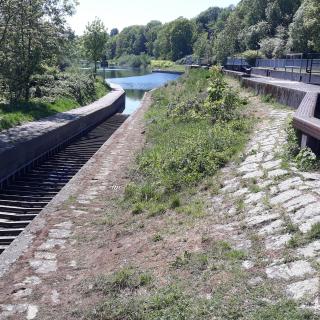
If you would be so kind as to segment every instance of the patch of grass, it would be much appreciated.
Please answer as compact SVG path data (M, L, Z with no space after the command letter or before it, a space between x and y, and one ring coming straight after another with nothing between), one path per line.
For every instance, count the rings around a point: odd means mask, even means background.
M239 214L244 212L245 206L244 199L242 198L238 198L235 203L236 213Z
M320 224L319 222L314 224L313 224L311 228L307 233L306 237L310 240L315 240L320 239Z
M170 207L171 209L175 209L181 206L181 201L179 195L175 195L171 200Z
M154 242L158 242L163 240L163 237L159 234L155 234L154 236L153 234L152 241Z
M282 301L259 308L249 319L252 320L307 320L311 320L316 319L315 315L310 311L298 308L296 304L292 301L286 300L282 300Z
M256 179L252 179L248 181L245 185L249 190L252 193L257 193L261 191L261 189L257 183L257 180Z
M181 72L185 72L185 67L184 65L180 65L168 60L151 60L151 68L153 69L157 69L173 71Z
M134 215L138 215L142 213L143 211L144 206L143 205L142 203L135 203L133 208L132 210L132 214Z
M271 103L271 104L275 103L275 99L274 98L271 94L266 94L268 95L262 95L261 97L261 101L264 103Z
M132 291L137 289L140 287L149 285L152 281L152 276L148 273L144 273L138 272L135 268L126 267L110 275L100 276L94 279L90 285L90 291L94 291L101 292L105 294L118 293L123 290L127 289Z
M152 203L148 205L150 206L148 207L149 211L148 216L150 217L154 217L165 214L167 209L167 206L165 204L153 202Z
M200 199L195 199L190 201L190 203L177 208L177 212L187 214L185 215L191 216L195 218L200 218L205 216L206 214L204 207L204 202Z

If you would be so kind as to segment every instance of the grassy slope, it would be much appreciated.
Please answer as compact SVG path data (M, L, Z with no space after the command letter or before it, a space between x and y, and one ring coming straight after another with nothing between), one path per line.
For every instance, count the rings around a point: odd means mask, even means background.
M0 131L19 125L25 122L33 121L62 112L68 111L75 108L80 107L78 102L70 98L60 98L55 101L51 103L47 102L43 102L34 100L27 103L21 103L14 105L0 104ZM100 81L97 81L95 87L96 85L96 97L99 98L103 97L108 91L107 87L103 85Z
M235 248L228 242L228 236L223 240L215 234L215 225L224 224L221 220L216 220L214 211L210 211L208 200L217 195L220 186L215 172L219 173L217 168L199 175L188 177L172 163L168 167L166 162L175 154L181 153L186 160L194 164L201 158L206 157L206 144L197 139L197 133L208 133L212 124L203 120L171 119L167 117L168 105L176 97L181 102L187 103L189 97L198 95L203 85L207 84L207 73L203 71L196 71L176 85L171 85L156 92L154 96L155 102L147 116L148 127L146 148L138 158L138 167L134 170L133 179L134 184L129 186L126 195L125 208L118 203L114 203L111 217L113 226L117 224L123 210L132 210L132 220L116 228L119 238L123 234L149 239L150 250L154 250L151 260L142 261L137 265L120 268L115 272L88 280L89 288L85 297L99 293L103 298L94 309L82 313L85 319L118 320L187 320L191 319L248 320L299 320L316 319L309 313L298 309L294 303L283 298L279 290L266 280L256 286L249 286L249 280L256 276L254 271L247 272L241 266L242 262L249 258L246 252ZM227 155L230 159L241 150L248 135L247 128L243 126L244 130L236 131L241 137L241 143L230 149ZM192 147L195 141L200 144L201 153L190 159L185 146L190 145L191 155L196 149ZM144 254L148 257L149 250L144 246ZM256 106L249 104L245 112ZM177 180L182 183L179 189L176 184ZM210 139L220 139L211 135ZM271 304L266 301L276 301ZM152 187L155 182L157 188ZM165 189L171 191L166 194ZM190 170L195 173L199 170Z
M176 64L174 62L166 60L151 60L151 64L150 64L152 69L157 69L170 71L185 72L185 66Z

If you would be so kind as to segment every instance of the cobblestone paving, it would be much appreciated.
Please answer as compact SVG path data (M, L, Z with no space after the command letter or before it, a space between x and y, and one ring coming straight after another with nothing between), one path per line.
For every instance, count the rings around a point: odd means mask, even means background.
M261 122L253 135L242 161L233 173L233 177L223 182L223 202L228 198L232 200L233 206L227 214L234 217L234 224L242 224L245 229L258 236L264 248L264 267L266 279L282 284L283 291L290 298L294 299L302 306L310 308L315 311L320 311L319 298L319 279L320 241L309 240L303 245L294 246L290 245L290 240L298 234L304 238L314 223L320 222L320 174L303 172L299 171L292 163L285 166L280 157L286 139L284 128L290 111L273 109L269 111L268 119ZM249 269L254 267L256 261L245 261L244 268ZM242 212L239 216L239 206ZM226 168L225 173L231 170Z

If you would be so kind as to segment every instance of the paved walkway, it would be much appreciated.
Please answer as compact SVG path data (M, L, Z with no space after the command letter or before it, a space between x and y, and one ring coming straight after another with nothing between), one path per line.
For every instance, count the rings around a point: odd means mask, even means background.
M316 92L320 93L320 86L316 85L308 84L301 82L286 80L277 79L277 78L258 76L260 75L252 75L249 79L257 82L269 84L273 85L287 88L305 92Z
M224 186L222 190L224 195L222 201L226 203L231 199L233 206L228 209L228 217L233 220L232 226L244 226L245 234L257 237L263 246L263 260L262 264L265 275L268 279L282 285L284 293L290 298L297 300L303 306L320 312L319 295L319 279L320 241L310 239L303 245L294 242L294 239L306 237L313 224L320 222L320 173L300 172L293 164L284 167L279 156L283 149L285 138L284 126L287 118L291 112L287 111L270 109L268 113L268 119L262 122L254 133L246 151L246 156L239 166L224 169L225 175L229 174L229 179L223 182ZM244 267L252 270L262 263L258 257L253 254L251 260L245 262ZM263 273L261 278L252 278L253 283L263 281Z

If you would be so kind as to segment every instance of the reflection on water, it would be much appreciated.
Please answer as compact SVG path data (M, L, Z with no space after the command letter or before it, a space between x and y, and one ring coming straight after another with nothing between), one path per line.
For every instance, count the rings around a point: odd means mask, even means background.
M117 67L112 67L114 68L109 68L104 71L100 69L98 72L101 76L105 76L107 82L114 83L120 85L126 92L126 107L123 113L130 114L136 110L139 106L145 92L150 90L161 86L169 81L176 80L180 75L176 74L158 73L151 73L150 70L144 69L128 69Z

